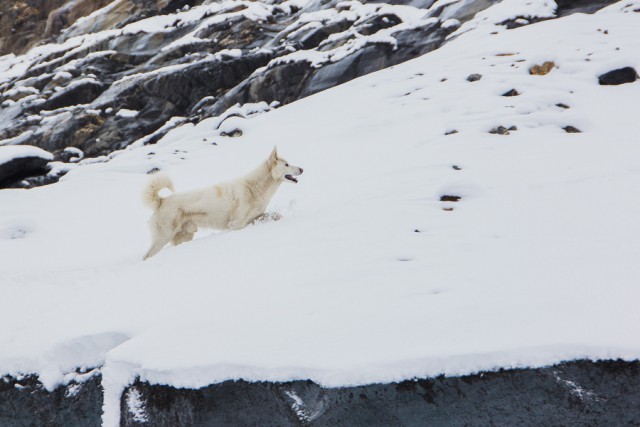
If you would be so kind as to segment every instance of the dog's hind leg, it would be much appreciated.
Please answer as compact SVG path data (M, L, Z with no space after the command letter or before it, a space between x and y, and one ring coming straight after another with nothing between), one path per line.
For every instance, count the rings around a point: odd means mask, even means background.
M180 231L181 232L176 233L171 240L171 243L175 246L189 241L193 239L194 235L193 233L188 233Z
M154 233L152 245L142 260L145 260L153 256L159 252L171 239L171 234L158 230L158 232Z
M173 245L178 245L192 240L197 229L196 224L191 221L187 221L182 224L181 230L174 235L171 241Z

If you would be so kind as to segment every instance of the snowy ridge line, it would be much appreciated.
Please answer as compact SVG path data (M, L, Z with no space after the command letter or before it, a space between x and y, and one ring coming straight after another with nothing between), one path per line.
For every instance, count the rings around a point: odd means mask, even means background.
M182 369L178 368L170 372L117 363L116 366L127 366L129 377L154 385L168 385L176 388L197 389L227 381L268 382L286 382L302 380L310 380L324 388L336 388L351 387L375 384L385 384L417 379L432 378L442 375L450 377L466 376L486 372L496 372L502 370L544 368L574 360L588 360L593 362L613 360L634 361L640 359L640 351L622 348L599 348L586 345L565 345L522 348L488 354L470 354L397 361L392 364L383 364L371 366L351 366L342 370L331 371L315 370L299 367L268 367L244 366L231 363L206 366L194 366ZM114 361L108 360L107 366Z

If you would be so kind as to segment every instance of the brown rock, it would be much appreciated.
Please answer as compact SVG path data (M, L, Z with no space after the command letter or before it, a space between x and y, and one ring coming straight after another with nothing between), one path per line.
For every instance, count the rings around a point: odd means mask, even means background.
M568 133L581 133L581 130L573 126L569 125L564 127L563 126L563 130Z
M553 61L547 61L540 65L536 65L532 66L529 70L530 75L545 75L549 73L556 65Z

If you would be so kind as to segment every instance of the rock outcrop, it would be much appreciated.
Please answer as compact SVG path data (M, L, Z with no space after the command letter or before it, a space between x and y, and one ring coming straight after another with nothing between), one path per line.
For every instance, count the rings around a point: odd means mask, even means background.
M23 179L28 177L41 175L49 171L48 163L54 158L50 153L36 147L24 146L9 146L7 147L0 147L0 187L14 186Z
M471 426L504 425L532 426L547 425L634 425L640 416L640 362L608 361L577 361L539 369L503 370L470 376L418 379L396 383L325 389L310 381L297 381L282 383L250 383L243 381L230 381L195 390L156 385L138 381L122 394L120 426L137 426L174 427L204 425L247 426L390 426ZM89 372L87 381L75 382L51 392L46 391L35 377L7 378L0 379L0 426L19 427L36 425L97 426L101 424L102 393L99 374Z

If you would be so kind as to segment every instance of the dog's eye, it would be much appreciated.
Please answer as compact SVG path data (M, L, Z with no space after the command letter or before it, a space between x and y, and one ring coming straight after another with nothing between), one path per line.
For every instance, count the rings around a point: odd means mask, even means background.
M289 167L289 164L287 163L284 164L286 165L284 166Z

